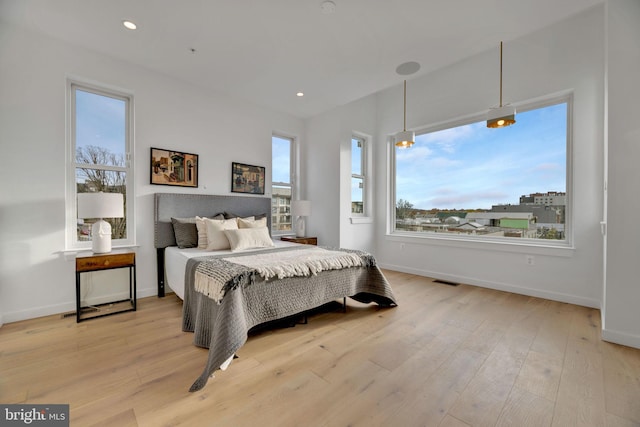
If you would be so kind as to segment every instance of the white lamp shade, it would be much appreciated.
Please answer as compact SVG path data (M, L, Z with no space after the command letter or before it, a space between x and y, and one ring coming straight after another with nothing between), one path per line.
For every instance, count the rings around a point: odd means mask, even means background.
M311 202L307 200L295 200L291 202L291 214L295 216L300 216L305 217L311 215Z
M77 197L78 199L78 218L120 218L124 217L124 212L123 195L120 193L106 193L100 192L98 193L78 193Z

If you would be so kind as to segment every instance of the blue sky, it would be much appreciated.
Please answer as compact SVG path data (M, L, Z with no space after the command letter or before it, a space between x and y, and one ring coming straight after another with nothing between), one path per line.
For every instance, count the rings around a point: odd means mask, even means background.
M126 108L125 101L83 91L77 89L76 94L76 144L78 148L92 145L104 147L113 153L124 156L126 147L125 138Z
M396 148L396 200L403 199L422 209L490 209L493 204L519 204L519 196L537 192L566 191L566 126L567 104L563 103L516 114L516 124L502 129L488 129L484 121L441 131L416 136L416 143L411 148Z
M273 135L272 140L272 182L290 182L290 154L291 150L290 148L291 140L282 138Z

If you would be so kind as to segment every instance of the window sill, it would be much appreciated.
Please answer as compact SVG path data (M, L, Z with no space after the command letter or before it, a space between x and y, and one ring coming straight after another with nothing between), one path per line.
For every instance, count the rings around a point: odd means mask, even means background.
M70 248L61 250L57 253L66 253L83 252L92 251L92 247L80 247L76 248ZM126 249L129 248L136 248L140 247L140 245L133 243L130 244L112 245L112 250Z
M364 217L350 217L350 220L351 224L372 224L373 222L373 218L371 217L366 217L362 216Z
M529 240L525 242L513 241L481 240L462 237L455 237L427 236L393 233L386 236L387 240L406 243L454 247L469 249L488 250L492 251L529 254L537 255L536 254L553 256L568 257L573 257L576 248L568 243L560 244L551 244Z
M68 260L75 259L76 255L80 253L93 252L91 247L86 248L75 248L65 249L58 252L60 254L64 256ZM112 245L112 251L108 253L121 251L127 249L133 249L141 247L136 244L124 244L122 245Z

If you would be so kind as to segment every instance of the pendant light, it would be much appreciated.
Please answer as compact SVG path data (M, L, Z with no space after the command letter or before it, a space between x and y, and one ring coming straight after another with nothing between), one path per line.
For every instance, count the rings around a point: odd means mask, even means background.
M490 110L487 116L487 128L500 128L512 125L512 124L516 123L515 116L516 112L515 107L508 105L503 106L502 101L502 58L503 44L501 40L500 45L500 103L498 108L494 108Z
M415 141L415 135L413 131L407 131L406 128L406 80L404 80L404 120L403 131L399 132L395 135L395 145L398 147L407 148L413 145Z

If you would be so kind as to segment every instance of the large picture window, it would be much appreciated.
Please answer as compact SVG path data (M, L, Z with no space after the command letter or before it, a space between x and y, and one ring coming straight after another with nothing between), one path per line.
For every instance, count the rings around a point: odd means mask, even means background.
M481 118L432 128L416 133L416 144L409 148L395 148L395 193L392 226L393 233L418 235L459 236L481 239L536 241L544 239L562 244L566 242L570 225L568 221L569 198L567 194L571 127L571 98L568 95L519 107L515 125L499 129L489 129Z
M77 194L95 192L122 193L124 202L124 218L103 218L111 224L113 245L130 245L135 243L133 226L132 164L133 164L131 119L132 97L129 95L93 86L70 82L68 86L69 94L69 150L68 173L69 189L67 203L67 247L72 248L87 248L91 246L91 226L99 218L77 218Z

